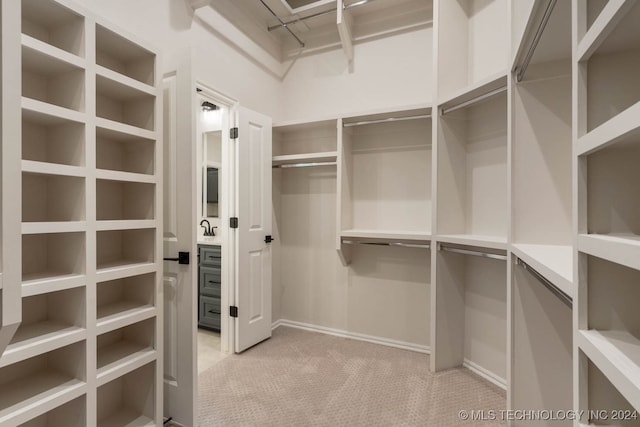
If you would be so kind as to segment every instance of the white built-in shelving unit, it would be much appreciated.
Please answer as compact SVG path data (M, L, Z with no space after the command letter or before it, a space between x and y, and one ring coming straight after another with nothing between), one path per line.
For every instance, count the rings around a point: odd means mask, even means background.
M3 89L3 119L3 141L9 132L17 150L3 150L3 161L13 161L21 170L12 184L19 189L10 209L3 209L3 232L13 226L16 234L8 236L15 252L11 275L19 280L3 283L3 297L7 289L20 296L12 313L19 315L19 325L5 348L0 348L0 425L46 426L123 425L159 425L161 421L161 360L157 350L160 344L162 323L160 293L161 204L160 173L154 166L161 161L159 72L155 50L145 46L67 0L26 0L2 3ZM15 52L14 63L4 61L9 52Z
M640 34L637 29L640 7L636 1L585 2L576 0L572 2L574 8L573 37L573 77L575 90L573 96L574 190L577 219L577 244L574 268L577 280L576 315L577 332L574 347L574 385L576 410L640 410L640 317L633 303L638 297L637 281L639 277L638 246L640 231L638 217L640 201L632 187L639 176L635 166L640 155L637 142L640 135L640 91L635 81L640 67ZM598 424L598 420L586 414L580 422ZM624 425L636 425L637 420L628 420Z

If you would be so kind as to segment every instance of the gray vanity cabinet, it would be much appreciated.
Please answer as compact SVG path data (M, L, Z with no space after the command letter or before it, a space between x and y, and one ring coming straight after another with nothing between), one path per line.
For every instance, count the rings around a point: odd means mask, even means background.
M221 305L220 301L221 293L221 246L199 245L198 250L199 265L198 266L199 278L198 282L199 296L199 307L198 326L220 331Z

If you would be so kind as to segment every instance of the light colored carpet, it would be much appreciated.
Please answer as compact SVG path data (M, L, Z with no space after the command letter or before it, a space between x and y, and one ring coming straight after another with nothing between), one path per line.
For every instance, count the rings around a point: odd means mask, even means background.
M465 369L457 369L435 374L429 373L429 357L419 353L284 327L275 330L272 338L239 355L231 355L199 376L199 423L200 427L219 426L423 426L498 426L500 422L462 422L458 416L459 410L501 410L505 408L505 392Z

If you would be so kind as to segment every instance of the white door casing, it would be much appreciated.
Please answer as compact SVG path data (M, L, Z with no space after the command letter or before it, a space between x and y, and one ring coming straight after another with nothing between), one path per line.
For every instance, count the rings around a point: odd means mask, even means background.
M236 215L238 219L235 274L236 305L238 309L235 332L235 352L241 352L271 336L271 267L272 257L270 245L265 242L265 237L272 234L272 125L271 118L239 106L236 116L239 138L235 140L236 148Z
M174 261L165 261L163 270L164 320L164 415L185 426L195 426L197 384L196 343L196 300L197 296L195 288L197 267L195 210L198 205L196 194L195 167L196 158L194 117L195 101L195 88L191 70L191 55L189 51L176 53L165 58L165 70L163 83L164 99L164 236L164 258L176 258L179 251L190 252L190 265L181 265Z

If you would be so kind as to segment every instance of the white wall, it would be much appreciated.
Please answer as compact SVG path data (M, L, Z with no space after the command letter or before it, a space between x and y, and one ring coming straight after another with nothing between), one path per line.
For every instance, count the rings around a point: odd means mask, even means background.
M350 71L343 50L335 50L298 58L284 79L282 86L281 107L282 115L276 122L327 117L334 117L373 110L405 106L430 102L432 98L432 28L427 28L356 44L352 71Z

